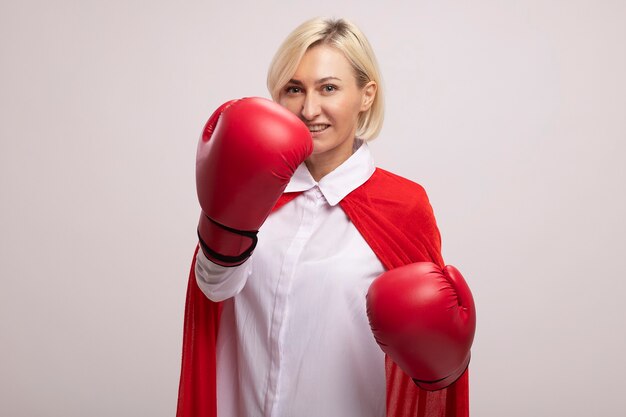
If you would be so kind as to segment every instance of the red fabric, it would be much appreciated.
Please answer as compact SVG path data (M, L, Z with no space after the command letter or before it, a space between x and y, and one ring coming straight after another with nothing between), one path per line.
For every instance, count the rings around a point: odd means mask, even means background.
M431 207L424 189L417 184L394 174L378 168L369 180L344 198L339 204L368 243L387 270L415 262L428 261L442 265L440 236ZM207 299L197 285L195 275L195 253L189 279L185 313L181 377L179 391L177 417L216 417L216 377L215 346L222 303L214 303ZM446 389L430 392L419 389L405 373L389 358L385 356L385 364L387 383L387 417L465 417L469 415L469 390L467 370L457 382ZM282 195L273 210L278 209L296 197L300 193L287 193Z
M441 240L433 212L425 191L421 186L404 178L378 168L374 175L363 186L356 189L340 202L342 208L376 254L387 271L413 262L428 261L444 266L441 254ZM419 389L413 382L387 355L385 361L387 384L387 417L464 417L469 415L469 397L468 372L448 388L437 391L427 391Z

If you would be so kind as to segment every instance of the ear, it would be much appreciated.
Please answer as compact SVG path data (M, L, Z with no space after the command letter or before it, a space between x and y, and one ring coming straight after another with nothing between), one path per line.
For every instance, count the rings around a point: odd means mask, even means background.
M375 98L377 91L377 84L373 81L369 81L362 89L362 102L360 110L361 112L369 110Z

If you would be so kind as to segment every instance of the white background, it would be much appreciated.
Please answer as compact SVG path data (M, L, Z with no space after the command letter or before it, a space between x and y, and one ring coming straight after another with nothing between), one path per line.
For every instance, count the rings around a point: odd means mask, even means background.
M207 117L223 101L242 96L265 95L266 69L278 45L295 26L313 16L343 16L355 21L367 34L379 58L385 82L388 114L382 136L372 144L377 164L421 183L428 190L443 235L445 260L463 270L473 290L478 308L478 326L471 369L472 416L624 416L626 316L624 312L626 228L625 164L626 146L626 2L604 0L454 1L446 0L393 2L320 0L315 2L101 1L2 1L0 8L0 194L0 414L4 416L174 416L179 373L184 298L198 215L194 178L196 141Z

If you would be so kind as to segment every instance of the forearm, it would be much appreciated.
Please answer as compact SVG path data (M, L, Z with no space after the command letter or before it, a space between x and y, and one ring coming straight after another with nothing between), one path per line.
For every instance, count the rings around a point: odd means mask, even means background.
M195 270L196 280L199 287L204 294L212 301L217 302L230 298L238 294L243 288L251 272L251 261L249 260L238 266L232 267L226 267L213 263L206 257L202 251L198 251L196 259Z

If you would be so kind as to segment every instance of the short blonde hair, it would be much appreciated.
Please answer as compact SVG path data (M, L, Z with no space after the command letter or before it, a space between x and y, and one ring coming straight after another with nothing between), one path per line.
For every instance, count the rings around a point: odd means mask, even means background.
M376 138L382 128L384 116L384 102L381 76L374 53L365 35L352 23L344 19L314 18L303 23L291 32L279 48L270 65L267 78L267 86L274 101L278 101L281 90L293 76L301 59L309 48L322 44L334 47L343 53L353 67L358 86L362 87L373 80L377 85L377 90L373 103L369 109L359 115L357 125L356 136L365 140L370 140Z

